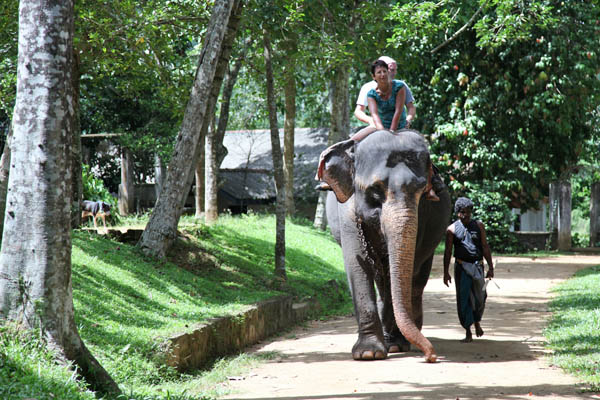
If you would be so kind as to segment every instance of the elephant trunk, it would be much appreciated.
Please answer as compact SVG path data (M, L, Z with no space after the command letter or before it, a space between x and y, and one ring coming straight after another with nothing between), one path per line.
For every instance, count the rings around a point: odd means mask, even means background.
M381 218L382 224L388 247L390 271L392 301L395 319L399 329L406 339L423 351L427 362L435 362L437 358L433 347L429 340L423 336L414 321L412 302L412 293L414 261L418 224L418 199L415 205L404 206L396 202L387 202L383 205Z

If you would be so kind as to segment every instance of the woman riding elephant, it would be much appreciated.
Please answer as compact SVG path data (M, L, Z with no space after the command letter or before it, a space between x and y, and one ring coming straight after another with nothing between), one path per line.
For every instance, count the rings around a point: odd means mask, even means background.
M377 87L369 91L367 95L368 101L369 111L374 121L375 127L370 126L362 129L350 138L355 141L360 141L372 133L378 130L388 130L391 132L406 128L406 119L405 104L406 88L402 81L390 79L388 65L385 61L378 59L373 62L371 66L371 71L373 79L377 83ZM432 164L428 170L427 183L427 187L425 191L427 199L435 201L439 200L431 185L431 180L434 172Z

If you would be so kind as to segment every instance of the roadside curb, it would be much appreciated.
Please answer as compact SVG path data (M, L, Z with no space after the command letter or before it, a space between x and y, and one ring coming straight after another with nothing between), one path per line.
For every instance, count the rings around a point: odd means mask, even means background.
M258 303L247 310L236 315L218 318L214 319L207 323L199 325L191 332L181 334L170 337L164 342L162 347L166 364L175 368L180 372L201 368L211 361L219 357L235 353L265 338L281 332L285 329L306 320L309 316L320 308L319 303L312 298L300 303L294 303L293 296L283 296Z

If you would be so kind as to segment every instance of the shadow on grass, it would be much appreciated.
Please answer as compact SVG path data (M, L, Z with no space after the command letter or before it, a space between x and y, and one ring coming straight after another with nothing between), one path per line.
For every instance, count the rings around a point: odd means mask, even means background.
M73 286L76 305L76 318L82 337L106 354L106 358L125 360L124 348L154 363L152 354L161 340L155 339L184 331L194 325L222 315L235 313L259 301L285 294L303 298L309 296L317 297L324 307L334 307L336 302L349 302L349 295L340 300L339 294L323 291L327 281L333 279L345 283L345 274L342 268L332 265L314 254L288 247L286 256L288 283L282 286L274 278L274 243L246 236L231 228L218 225L195 233L202 238L202 251L210 253L215 260L192 272L172 263L145 256L134 246L116 242L90 233L77 232L74 236ZM323 239L331 240L326 234ZM190 242L186 246L196 245Z

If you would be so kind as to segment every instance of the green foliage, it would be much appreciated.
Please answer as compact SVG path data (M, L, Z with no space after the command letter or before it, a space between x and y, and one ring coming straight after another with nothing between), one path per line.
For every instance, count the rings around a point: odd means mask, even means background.
M474 204L474 211L473 218L482 221L486 229L487 239L491 249L492 253L516 253L523 250L520 245L516 237L510 233L516 217L511 211L506 200L496 186L495 182L487 182L482 184L467 184L465 190L455 192L455 198L463 196L471 199Z
M85 200L98 201L103 201L111 205L116 211L116 200L105 187L102 180L94 176L88 165L84 164L83 163L82 170L83 195Z
M576 232L573 232L571 238L572 247L577 248L588 247L590 239L589 234L584 234Z
M0 326L0 399L18 399L33 398L41 400L66 399L81 400L95 400L94 394L86 389L84 384L68 366L56 364L56 354L48 348L46 344L40 337L39 332L22 330L18 327L7 322Z
M557 295L551 302L552 319L543 333L548 341L548 347L553 351L552 362L558 366L582 380L588 387L589 391L600 391L600 354L598 350L600 346L600 295L598 289L600 285L600 265L577 272L574 277L556 287L554 291Z
M523 2L503 1L488 2L472 25L468 25L469 20L484 2L450 1L438 2L402 2L394 7L389 15L394 27L394 36L388 41L398 54L406 55L401 72L414 90L418 105L417 129L430 136L436 163L462 186L470 182L480 184L493 180L505 201L522 208L535 207L547 193L548 183L554 179L569 177L582 156L597 149L600 82L597 78L598 43L600 8L593 2L564 2L549 0ZM436 52L432 50L465 25L466 29ZM597 158L590 162L597 166Z
M153 176L154 154L158 154L166 163L170 158L174 139L179 129L192 84L200 50L202 38L211 10L212 2L207 0L181 1L159 1L137 2L129 0L108 3L95 0L86 0L76 3L76 30L74 47L80 54L79 70L81 77L80 86L81 128L83 133L122 133L115 142L131 151L135 160L134 171L135 176Z

